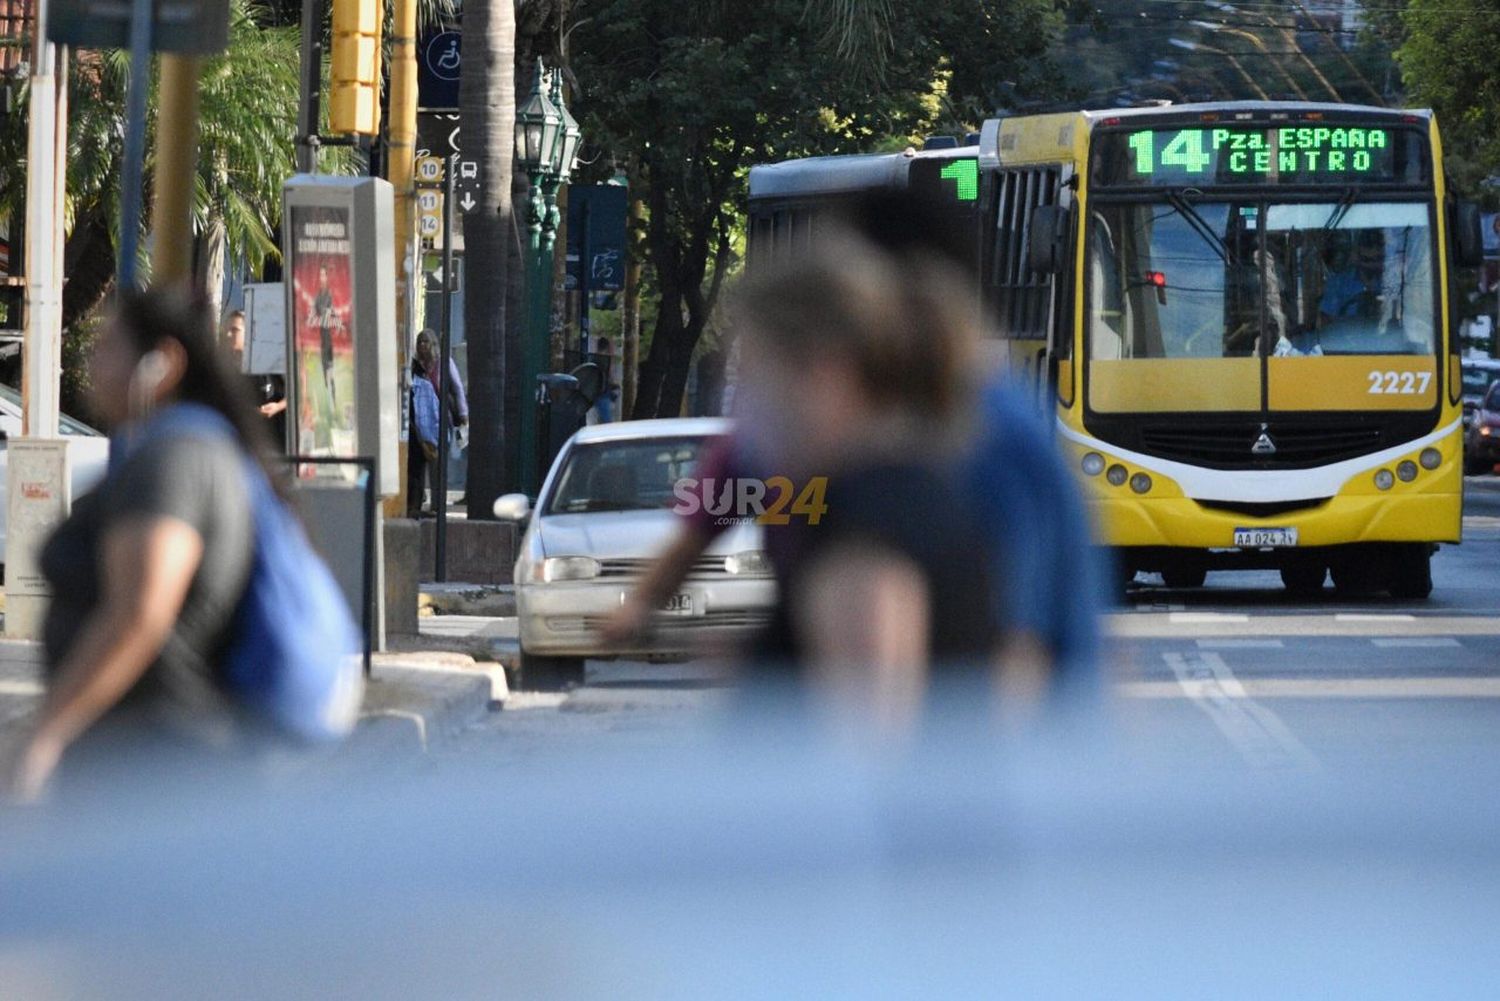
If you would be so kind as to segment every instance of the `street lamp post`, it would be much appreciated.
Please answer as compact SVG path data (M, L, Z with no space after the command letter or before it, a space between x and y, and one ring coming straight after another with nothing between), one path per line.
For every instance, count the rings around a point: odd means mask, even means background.
M556 194L570 174L580 135L577 125L562 103L560 83L554 78L549 87L548 73L538 58L531 92L516 113L516 139L519 165L529 178L527 224L529 246L525 321L522 326L519 479L523 492L534 493L539 489L542 473L539 460L543 430L539 425L539 377L546 367L550 352L551 281L556 234L560 218Z

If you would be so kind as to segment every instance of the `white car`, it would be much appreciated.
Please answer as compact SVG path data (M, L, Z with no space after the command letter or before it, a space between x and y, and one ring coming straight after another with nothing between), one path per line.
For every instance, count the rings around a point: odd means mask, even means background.
M718 536L658 615L648 637L628 648L610 647L599 638L600 627L680 527L675 488L683 478L693 477L706 445L731 429L727 420L696 417L601 424L581 429L564 445L543 484L534 511L525 495L509 494L495 502L500 518L530 521L518 548L514 577L523 676L528 682L565 683L582 680L584 658L683 659L700 652L743 642L769 620L776 590L757 524L737 523Z
M107 468L110 441L101 432L67 415L61 415L60 434L71 441L69 450L71 497L76 498L100 482ZM8 497L6 490L8 466L8 440L22 434L23 414L21 398L16 391L0 384L0 565L3 565L7 535Z

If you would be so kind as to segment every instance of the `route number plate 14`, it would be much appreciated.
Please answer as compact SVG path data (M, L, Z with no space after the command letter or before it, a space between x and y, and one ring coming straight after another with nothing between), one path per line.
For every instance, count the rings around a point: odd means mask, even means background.
M1298 545L1298 530L1294 527L1276 527L1274 528L1235 528L1234 533L1234 545L1241 548L1294 547Z

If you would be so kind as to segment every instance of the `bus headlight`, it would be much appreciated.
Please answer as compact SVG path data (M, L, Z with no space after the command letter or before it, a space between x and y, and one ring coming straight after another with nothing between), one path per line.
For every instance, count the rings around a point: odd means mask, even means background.
M1153 484L1150 476L1143 472L1138 472L1130 478L1130 486L1132 490L1138 494L1145 494L1150 490Z
M1394 485L1395 479L1391 471L1387 469L1380 469L1374 475L1374 483L1377 488L1381 490L1388 490Z
M1109 468L1106 474L1107 481L1112 485L1117 487L1125 484L1128 478L1128 473L1126 469L1123 465L1115 464Z
M1429 470L1434 470L1441 464L1442 458L1440 451L1430 447L1423 449L1419 456L1419 461L1422 467Z
M1096 476L1105 470L1106 461L1101 454L1094 452L1090 452L1083 456L1081 464L1083 472L1087 475L1092 476Z
M1418 476L1417 464L1409 460L1404 460L1397 465L1396 470L1397 478L1404 482L1411 482Z

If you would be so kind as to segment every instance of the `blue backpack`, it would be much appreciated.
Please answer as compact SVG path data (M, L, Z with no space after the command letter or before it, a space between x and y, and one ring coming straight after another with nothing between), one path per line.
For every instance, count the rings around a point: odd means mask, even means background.
M414 415L414 423L417 436L422 443L437 446L440 427L440 403L435 389L430 381L425 376L415 376L412 381L412 396Z
M260 466L246 454L242 463L254 527L252 564L246 589L238 607L220 672L226 687L244 706L282 730L311 741L336 740L348 735L356 724L363 695L362 639L342 592L326 564L313 549L299 520L278 496ZM207 406L183 402L159 413L129 444L132 449L149 440L184 434L209 439L244 452L229 420Z

